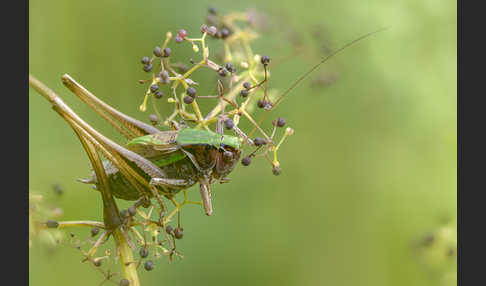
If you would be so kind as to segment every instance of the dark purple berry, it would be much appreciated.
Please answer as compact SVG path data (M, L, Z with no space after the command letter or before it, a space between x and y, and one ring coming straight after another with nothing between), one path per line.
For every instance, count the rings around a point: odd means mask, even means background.
M194 100L194 98L190 96L185 96L183 99L184 103L187 104L191 104Z
M157 84L152 84L150 87L150 91L153 93L159 89L157 88L159 88Z
M153 51L153 53L156 57L160 57L162 56L162 52L161 47L157 46L156 46Z
M184 41L184 40L180 35L176 35L174 40L175 40L176 43L180 43Z
M257 137L253 140L253 141L256 146L260 146L266 144L265 140L263 138Z
M182 239L183 235L183 229L179 227L175 230L174 235L176 239Z
M222 77L225 77L227 74L227 70L223 68L221 68L218 70L218 74Z
M158 91L153 95L158 99L159 99L163 97L163 92L162 91Z
M136 210L135 206L132 206L128 208L128 214L131 216L135 216L136 214Z
M243 89L240 91L240 95L243 97L247 97L249 92L248 91L247 89Z
M140 247L139 254L141 258L146 258L149 254L149 252L147 248L146 247L142 247L141 249Z
M257 106L260 108L266 107L265 106L266 103L265 100L261 99L259 101L258 99Z
M147 72L151 71L152 69L152 64L150 63L146 64L145 64L143 68L144 71Z
M286 123L286 120L282 117L280 117L277 122L277 126L279 127L283 127Z
M96 236L99 232L100 229L97 227L93 227L91 230L91 235L92 237Z
M166 227L166 232L168 233L172 233L173 229L173 227L169 225Z
M150 271L154 269L154 263L150 260L149 260L145 262L144 265L145 270Z
M145 56L141 59L141 63L145 65L149 63L150 61L149 57Z
M183 38L185 38L187 35L187 31L183 29L181 29L178 31L178 35Z
M190 96L191 97L195 97L196 95L196 89L192 87L190 87L186 90L186 94Z
M200 28L201 33L203 33L207 32L208 26L206 24L202 24Z
M224 122L225 128L229 130L233 128L234 126L234 122L229 118L227 118Z
M169 57L171 53L171 49L169 47L165 47L167 48L164 48L163 52L162 57Z
M266 55L265 55L261 57L261 63L264 65L268 65L270 61L270 57Z
M119 285L120 286L128 286L130 285L130 281L124 278L120 280Z
M226 28L223 28L221 31L221 36L224 40L226 38L230 35L230 31Z
M216 35L217 31L217 28L215 26L211 26L207 29L207 33L212 36Z
M236 72L235 71L235 70L231 62L229 62L225 64L225 66L226 70L232 73Z
M251 164L251 160L250 156L246 156L248 157L244 157L241 162L243 164L241 165L248 166Z
M250 89L252 85L251 84L250 82L244 82L243 85L244 88L248 90Z

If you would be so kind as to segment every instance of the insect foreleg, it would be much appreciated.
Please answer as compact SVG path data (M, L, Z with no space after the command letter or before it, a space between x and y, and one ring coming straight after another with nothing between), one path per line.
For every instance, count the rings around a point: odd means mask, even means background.
M211 216L213 212L211 199L211 195L210 186L207 180L201 180L200 183L200 192L202 200L203 205L206 213L206 215Z

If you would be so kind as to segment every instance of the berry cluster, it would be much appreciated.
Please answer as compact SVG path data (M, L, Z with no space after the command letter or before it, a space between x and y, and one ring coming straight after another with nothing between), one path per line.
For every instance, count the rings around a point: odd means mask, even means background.
M252 156L265 156L272 165L272 173L278 176L281 172L280 165L277 159L277 151L286 137L293 134L293 129L287 128L278 144L274 141L277 129L287 124L283 117L273 121L273 129L270 133L266 133L261 126L268 113L276 106L281 98L276 98L275 93L268 90L269 68L271 64L270 56L254 54L250 43L259 36L252 26L252 13L232 13L221 16L215 9L211 8L207 16L206 22L200 26L201 37L191 37L185 29L180 29L175 36L171 32L167 32L164 42L159 46L155 47L151 58L144 56L142 62L144 71L151 72L151 78L138 81L148 85L140 111L147 111L148 98L161 99L166 94L170 94L167 99L168 103L174 106L173 112L162 120L160 111L158 112L156 100L152 100L153 108L156 114L149 114L149 120L153 125L170 127L174 121L178 121L190 127L207 129L218 122L218 118L223 118L224 126L227 130L232 130L242 138L244 144L256 147L250 154L242 158L242 164L246 166L250 165ZM195 88L200 85L190 78L199 68L206 68L215 73L218 95L202 94ZM192 67L179 72L176 67L182 64L171 63L171 59L174 55L175 45L180 45L186 43L190 44L193 51L201 56L201 61L188 60ZM222 63L218 63L210 58L208 39L214 39L222 44L224 52L224 58ZM199 105L198 100L214 99L215 103L211 110L204 114ZM243 132L238 126L241 117L245 118L253 125L253 129L248 132ZM265 113L262 118L258 121L250 114L260 109ZM262 136L251 139L252 133L259 132ZM273 160L267 155L273 152Z

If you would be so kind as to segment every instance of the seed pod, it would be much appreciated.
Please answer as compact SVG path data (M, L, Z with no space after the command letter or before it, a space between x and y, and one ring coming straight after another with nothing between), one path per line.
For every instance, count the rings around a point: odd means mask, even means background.
M277 176L281 174L281 170L279 166L273 166L272 171L275 176Z
M182 239L183 235L183 229L179 227L175 230L174 235L176 239Z
M141 249L140 247L139 254L141 258L146 258L149 254L149 252L147 248L146 247L142 247Z
M244 88L248 90L251 88L251 83L249 82L244 82L243 85Z
M60 225L59 224L57 221L53 220L49 220L46 222L46 226L49 228L56 228Z
M194 98L196 95L196 89L192 87L190 87L186 90L186 94L189 96Z
M96 236L99 232L99 228L97 227L93 227L91 230L91 235L92 237Z
M150 91L153 93L159 89L157 88L159 88L157 84L152 84L150 87Z
M152 64L150 63L146 64L145 64L143 68L145 72L148 72L152 70Z
M125 279L121 279L119 283L120 286L128 286L130 285L130 281L124 278Z
M259 137L256 137L253 141L256 146L258 146L265 145L266 143L264 139Z
M241 162L242 162L242 165L247 166L249 166L251 164L251 160L250 156L246 156L248 157L244 157Z
M153 95L158 99L159 99L163 97L163 92L162 91L158 91Z
M132 206L128 208L128 214L131 216L135 216L137 212L136 211L136 207L134 206Z
M229 130L233 128L234 126L234 122L229 118L228 118L224 121L225 127L225 128Z
M247 97L249 93L247 89L242 89L240 92L240 96L245 97Z
M286 123L286 120L282 117L280 117L277 122L277 126L279 127L283 127Z
M153 53L156 57L160 57L162 56L162 52L161 47L157 46L156 46L153 51Z
M145 270L149 271L153 270L154 266L154 263L150 260L149 260L145 262L144 265Z
M191 104L194 100L194 98L190 96L185 96L183 99L184 103L187 104Z
M141 63L145 65L149 63L150 61L149 57L145 56L141 59Z
M266 66L267 65L268 65L270 61L270 57L266 55L265 55L261 57L261 63Z
M163 52L162 57L169 57L171 53L171 49L169 47L165 47L167 48L164 48Z

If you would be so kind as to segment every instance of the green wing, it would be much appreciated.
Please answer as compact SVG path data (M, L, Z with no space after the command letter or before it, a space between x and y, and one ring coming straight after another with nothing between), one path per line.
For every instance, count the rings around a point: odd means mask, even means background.
M156 165L160 167L174 163L185 158L186 156L184 152L182 152L176 140L177 139L178 131L161 131L156 133L134 138L127 143L127 148L136 153L149 160Z

